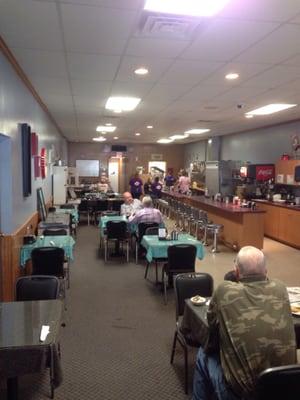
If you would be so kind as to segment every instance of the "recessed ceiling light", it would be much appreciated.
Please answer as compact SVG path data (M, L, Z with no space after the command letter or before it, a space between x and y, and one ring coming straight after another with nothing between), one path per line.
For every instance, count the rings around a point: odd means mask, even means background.
M112 126L112 123L107 123L104 125L108 126Z
M120 109L114 109L113 112L116 113L122 113L122 110Z
M198 129L191 129L187 131L183 132L186 134L200 134L205 133L210 131L210 129L202 129L198 128L200 129L196 128Z
M245 117L249 119L253 118L254 116L251 114L245 114Z
M106 138L101 136L99 137L97 137L93 138L93 141L101 142L106 141Z
M212 143L212 139L209 139L208 142L208 144L211 144Z
M170 139L175 140L179 140L184 139L189 137L189 135L187 134L175 134L177 135L173 135L169 137Z
M134 110L140 102L141 100L140 98L132 97L109 97L106 103L105 108L111 110L115 112L130 111Z
M135 133L136 136L140 136L141 134L142 133L137 133L139 132Z
M119 139L119 137L115 136L117 137L112 138L115 140Z
M239 74L237 73L229 73L224 77L228 80L234 80L239 78Z
M97 126L96 131L99 132L103 133L104 131L104 133L109 132L113 132L117 129L116 128L115 126Z
M149 73L147 72L149 72L147 68L143 67L141 67L137 68L134 72L135 74L140 75L145 75Z
M163 138L158 140L157 139L157 143L166 144L173 142L173 140L171 139Z
M184 0L186 1L178 0L146 0L145 4L144 9L150 11L174 14L193 16L211 16L216 14L223 9L230 0Z
M148 129L152 129L154 127L152 125L148 125L147 127Z
M287 109L292 108L297 106L297 104L292 104L274 103L276 104L271 104L258 108L246 113L246 115L267 115L282 111Z

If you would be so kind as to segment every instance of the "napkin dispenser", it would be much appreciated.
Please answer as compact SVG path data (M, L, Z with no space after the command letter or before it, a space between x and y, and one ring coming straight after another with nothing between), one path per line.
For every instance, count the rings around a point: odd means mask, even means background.
M23 243L24 245L28 244L32 244L36 242L36 236L34 235L27 235L23 237Z
M159 228L158 231L158 239L161 240L166 240L167 232L166 234L166 229L164 228Z

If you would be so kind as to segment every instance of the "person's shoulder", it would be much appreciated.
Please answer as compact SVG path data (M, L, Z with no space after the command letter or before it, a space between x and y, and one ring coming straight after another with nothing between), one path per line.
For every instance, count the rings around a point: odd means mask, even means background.
M241 287L241 283L237 282L229 281L226 280L219 284L215 290L215 295L220 296L222 296L227 293L231 291L235 291L233 292L239 291L239 290Z

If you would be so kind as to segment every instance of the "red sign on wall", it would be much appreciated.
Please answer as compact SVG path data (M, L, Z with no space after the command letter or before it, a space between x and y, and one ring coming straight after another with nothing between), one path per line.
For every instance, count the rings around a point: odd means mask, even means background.
M41 151L40 162L40 166L42 180L46 178L47 170L47 152L46 148L42 148Z
M256 180L259 181L265 181L271 179L273 179L275 175L275 170L274 166L270 165L260 165L256 166Z

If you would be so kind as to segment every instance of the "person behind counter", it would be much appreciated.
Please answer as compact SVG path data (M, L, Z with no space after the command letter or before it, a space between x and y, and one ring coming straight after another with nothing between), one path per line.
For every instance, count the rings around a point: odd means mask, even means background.
M121 207L120 214L128 217L133 214L134 214L142 208L142 204L140 200L136 199L133 199L132 195L128 192L124 192L123 195L124 204L121 205Z
M183 194L187 194L189 190L191 182L186 171L183 171L181 176L179 177L178 184L178 191Z
M165 183L166 186L169 187L174 186L175 182L176 182L176 178L173 176L172 171L169 170L167 174L164 179Z
M146 181L144 185L144 194L146 195L150 195L151 193L151 186L152 182L150 176Z
M237 255L235 268L236 272L237 282L225 281L218 286L214 293L210 303L207 315L209 330L209 336L207 344L204 349L200 347L197 358L196 367L194 377L193 400L202 400L211 399L210 394L216 393L219 400L233 400L253 398L258 375L265 369L277 366L289 365L296 363L296 346L294 326L286 287L280 281L268 279L264 254L258 249L252 246L246 246L241 249Z
M159 177L155 177L154 181L151 185L151 197L154 198L161 198L162 187L163 187L161 182L159 181Z
M131 194L133 198L139 199L143 192L143 182L138 173L134 173L136 174L131 178L129 183L130 189Z

